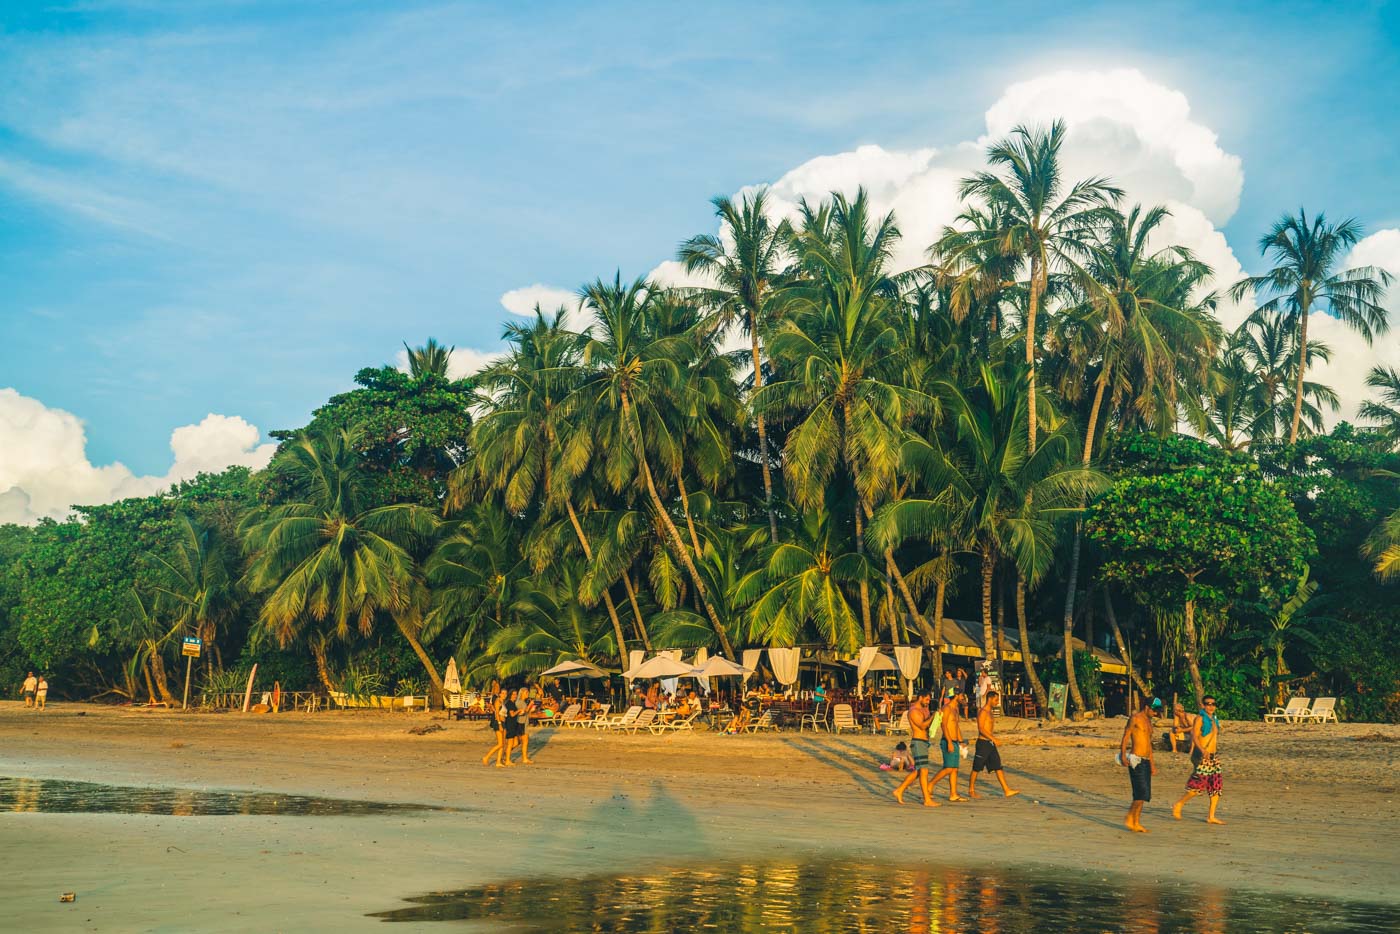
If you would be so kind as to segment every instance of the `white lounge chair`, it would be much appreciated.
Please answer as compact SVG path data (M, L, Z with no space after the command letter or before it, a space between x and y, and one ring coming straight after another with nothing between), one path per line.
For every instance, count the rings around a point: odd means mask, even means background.
M600 704L592 713L590 716L583 716L563 721L566 727L580 728L591 727L602 718L606 717L611 707L611 704Z
M819 702L815 706L811 713L805 714L800 718L799 725L799 732L802 732L805 728L809 726L815 731L826 730L824 704Z
M848 704L837 704L832 709L832 732L839 734L845 730L859 732L860 728L854 717L853 708Z
M771 710L764 710L760 717L746 725L744 728L748 733L756 733L763 730L768 730L779 731L780 728L775 720Z
M696 711L685 717L677 717L668 722L653 722L648 727L651 733L658 735L669 732L693 731L693 723L700 715L700 711Z
M896 734L906 734L910 733L909 716L907 709L901 715L897 721L886 722L885 731L887 735Z
M1264 718L1265 722L1283 722L1296 723L1312 716L1308 697L1294 697L1289 699L1286 706L1282 708L1275 707L1272 712L1266 714Z
M1337 723L1338 719L1335 712L1336 697L1319 697L1303 719L1319 723Z
M557 716L544 720L541 725L551 725L558 726L574 720L579 716L581 709L581 705L576 703L569 705L560 713Z
M646 708L633 720L629 723L623 724L619 724L615 729L635 734L638 730L651 728L657 716L657 711L653 708Z
M633 705L623 714L619 716L601 717L591 722L595 729L610 729L623 727L635 721L642 712L643 708L639 705Z

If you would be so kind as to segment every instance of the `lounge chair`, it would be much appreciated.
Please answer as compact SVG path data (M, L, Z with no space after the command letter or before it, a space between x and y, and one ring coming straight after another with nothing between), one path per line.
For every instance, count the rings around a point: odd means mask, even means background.
M584 715L580 715L572 719L564 720L564 726L580 728L593 726L600 719L606 717L611 706L610 704L601 704L590 714Z
M908 711L906 709L896 721L887 721L885 725L885 731L887 735L896 734L908 734L910 731Z
M569 704L560 714L550 718L546 718L541 725L553 725L557 726L575 720L580 714L581 708L581 704Z
M838 734L845 730L859 732L860 728L854 717L853 708L848 704L837 704L832 709L833 720L831 730Z
M619 724L615 729L635 734L637 732L642 729L649 729L653 724L657 715L657 711L653 708L646 708L633 720L629 723L623 724Z
M752 721L744 727L745 731L751 733L756 733L762 730L768 730L779 731L780 728L774 718L772 710L764 710L760 717L756 720Z
M622 727L635 721L642 712L643 708L639 705L632 705L623 715L606 716L600 717L591 722L595 729L609 729Z
M687 716L675 718L668 722L653 722L647 727L654 736L669 732L693 731L693 723L700 715L700 711L695 711Z
M1335 712L1336 697L1319 697L1302 719L1319 723L1337 723L1338 719Z
M799 721L799 733L809 726L815 731L826 730L824 705L819 702L814 707L813 711L808 714L804 714Z
M1293 697L1288 700L1286 707L1281 708L1275 707L1271 713L1266 714L1264 718L1265 722L1282 722L1296 723L1310 717L1311 713L1308 697Z

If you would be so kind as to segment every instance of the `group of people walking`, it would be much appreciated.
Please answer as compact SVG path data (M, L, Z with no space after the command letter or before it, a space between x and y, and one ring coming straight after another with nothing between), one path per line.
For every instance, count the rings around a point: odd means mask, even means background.
M530 715L539 709L539 703L526 688L499 690L491 697L489 709L491 727L495 735L495 743L482 759L483 766L488 765L492 756L496 758L496 767L501 768L516 764L511 761L512 754L517 747L521 751L520 764L527 765L531 764L528 752L529 738L528 731Z
M31 670L23 681L22 690L26 708L45 709L49 685L45 674L37 675Z
M958 686L948 686L945 690L937 712L932 709L932 693L926 688L917 692L908 711L911 737L910 748L913 770L892 793L902 805L904 793L917 781L920 787L924 806L938 807L932 792L946 776L949 783L949 801L956 802L981 797L976 791L977 774L986 771L996 776L1005 798L1021 794L1008 786L995 733L995 711L1000 704L1000 693L990 687L983 693L976 715L977 733L967 799L958 794L958 777L960 765L967 752L967 744L963 734L961 714L967 703L967 695ZM930 753L936 735L938 744L941 769L930 779Z

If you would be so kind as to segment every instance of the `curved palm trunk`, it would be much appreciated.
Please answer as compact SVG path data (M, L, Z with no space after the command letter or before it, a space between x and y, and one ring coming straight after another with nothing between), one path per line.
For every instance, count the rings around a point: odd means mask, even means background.
M1185 614L1184 627L1187 645L1186 658L1198 709L1203 706L1204 689L1198 663L1199 649L1198 635L1195 623L1195 604L1194 599L1187 599L1185 606Z
M692 556L660 498L645 450L639 438L634 437L633 441L638 445L637 454L642 470L647 491L653 506L696 589L697 596L712 624L727 658L735 658L726 629L711 604L702 578ZM621 396L624 417L635 436L636 432L629 393L624 391Z
M1048 699L1043 685L1038 676L1030 651L1026 609L1026 585L1024 575L1018 575L1015 597L1018 628L1022 655L1027 677L1038 706L1043 711L1048 710Z
M870 611L870 603L868 583L862 576L858 587L865 646L873 644L874 637ZM858 501L855 508L855 529L857 550L858 554L864 555L862 504Z
M638 637L643 643L645 650L649 653L653 650L649 639L649 635L640 610L636 589L629 571L623 573L623 580L631 607L634 615L635 627Z
M436 695L440 699L443 693L443 682L434 664L421 644L412 628L405 619L395 614L394 620L400 631L404 636L419 659L428 675Z
M909 589L907 582L894 561L892 549L886 548L884 555L888 576L895 581L905 607L916 624L923 639L926 652L931 653L937 648L934 634L925 617L920 613ZM894 614L893 599L891 593L891 613Z
M689 508L688 491L684 483L683 471L678 471L676 477L680 499L689 534L696 558L699 559L703 552L692 514Z
M324 645L318 639L312 639L310 644L319 679L327 692L335 690L330 675Z
M151 668L148 657L140 666L144 683L148 694L148 702L154 705L157 701L157 695L151 673ZM133 692L133 700L135 697L135 692Z
M177 701L169 688L163 659L153 644L150 656L151 671L154 677L155 684L162 701L173 706Z
M765 507L767 512L770 530L770 539L773 544L778 543L778 530L773 502L772 480L768 455L765 418L761 412L756 412L756 424L759 443L759 458L764 488ZM756 394L762 386L761 361L759 340L755 315L750 311L749 318L749 327L751 335L751 349L754 374L754 390Z
M627 657L627 644L615 605L607 588L603 589L603 600L613 627L615 639L618 651L619 667L625 670ZM592 549L570 498L564 497L567 514L587 560L591 563L593 559Z
M1295 380L1294 402L1288 443L1292 444L1296 442L1299 432L1305 373L1308 323L1310 307L1310 301L1304 304L1300 318L1298 346L1297 372Z
M943 641L942 634L946 592L946 581L940 574L935 586L934 619L932 626L934 648L931 663L935 686L941 689L943 673L942 646ZM945 549L941 553L941 557L946 560L947 553Z
M1133 682L1143 696L1148 697L1152 696L1152 692L1137 672L1132 660L1129 650L1118 623L1108 587L1105 586L1103 595L1106 615L1113 636Z
M1073 668L1072 649L1072 632L1082 551L1082 519L1076 519L1067 579L1066 592L1062 622L1065 633L1065 652L1067 684L1076 709L1082 710L1087 709ZM1108 371L1104 370L1098 379L1093 403L1090 410L1081 462L1086 470L1091 464L1094 439L1105 393ZM1087 497L1081 497L1079 509L1083 510L1087 502Z
M998 656L998 648L994 641L993 628L992 595L995 561L993 549L988 545L982 549L982 594L983 638L984 660L992 660Z

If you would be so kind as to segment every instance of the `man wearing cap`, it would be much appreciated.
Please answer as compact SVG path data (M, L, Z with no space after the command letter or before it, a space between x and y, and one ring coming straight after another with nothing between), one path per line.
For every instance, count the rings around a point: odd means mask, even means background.
M1144 804L1151 800L1151 780L1156 771L1152 748L1153 717L1162 710L1162 700L1143 696L1140 708L1129 720L1120 743L1119 763L1127 768L1131 784L1133 799L1125 820L1125 826L1131 831L1143 833L1150 832L1141 824L1141 814Z

